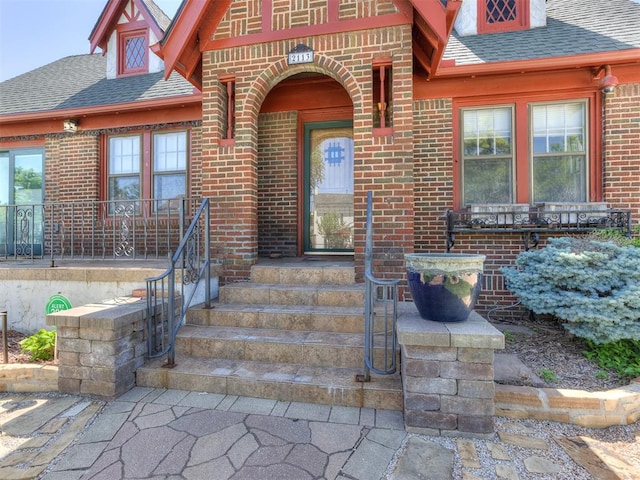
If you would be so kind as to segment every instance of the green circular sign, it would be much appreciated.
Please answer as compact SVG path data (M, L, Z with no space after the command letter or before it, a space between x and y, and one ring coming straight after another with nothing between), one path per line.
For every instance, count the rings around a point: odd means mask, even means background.
M46 315L61 311L71 309L72 306L69 300L64 296L60 294L56 294L51 296L46 305Z

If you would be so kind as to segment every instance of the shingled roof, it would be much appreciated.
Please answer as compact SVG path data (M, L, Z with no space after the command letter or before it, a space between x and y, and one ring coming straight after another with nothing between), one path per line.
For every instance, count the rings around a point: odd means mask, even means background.
M165 81L161 72L111 79L106 79L106 58L99 53L66 57L39 68L0 83L0 115L45 112L53 112L57 110L78 109L123 104L133 102L189 95L193 95L193 86L178 74L174 73Z
M523 31L467 36L461 37L453 33L443 56L443 60L455 60L456 65L466 65L567 56L590 53L600 53L640 48L640 4L627 0L582 0L578 1L556 0L547 0L547 26Z

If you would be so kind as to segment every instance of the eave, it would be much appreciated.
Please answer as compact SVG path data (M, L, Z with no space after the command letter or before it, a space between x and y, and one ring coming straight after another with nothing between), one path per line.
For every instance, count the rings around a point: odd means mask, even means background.
M62 120L70 118L80 118L80 131L101 128L114 128L128 126L143 125L149 123L171 123L189 120L202 120L202 93L196 93L192 95L157 99L99 106L15 114L0 116L0 125L2 129L2 137L62 133ZM150 122L140 121L145 115L149 115ZM161 112L172 112L165 115Z
M125 6L128 0L119 0L121 1L107 2L107 3L91 33L89 38L90 44L90 53L93 53L97 47L100 47L103 53L106 52L109 38L118 20L120 13Z
M205 0L195 0L188 3L184 0L163 39L157 44L152 47L154 53L164 60L165 68L165 79L169 77L174 69L198 89L202 89L202 55L200 43L201 37L205 39L218 26L232 0L209 1ZM208 25L208 32L200 32L202 25Z
M412 45L414 56L418 65L422 67L426 73L427 78L434 76L442 58L458 12L461 6L461 2L454 0L449 0L444 6L440 0L409 0L415 10L413 26L413 34Z
M482 75L489 75L543 71L550 71L571 68L595 67L605 64L613 65L617 64L632 63L640 64L640 49L629 49L625 50L591 53L559 57L548 57L537 59L484 63L468 65L460 65L442 64L435 77L440 78L465 77L472 77Z

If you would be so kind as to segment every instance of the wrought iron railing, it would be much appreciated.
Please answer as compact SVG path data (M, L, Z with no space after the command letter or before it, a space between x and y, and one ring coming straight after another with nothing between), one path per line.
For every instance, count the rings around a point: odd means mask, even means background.
M187 311L194 299L199 298L198 303L204 302L205 309L211 306L211 291L210 218L209 199L204 199L194 216L177 249L171 258L171 263L165 272L155 277L147 278L147 353L150 358L157 357L167 354L167 366L171 367L175 366L175 337L186 316Z
M627 236L631 236L631 211L627 210L589 208L587 203L583 209L548 209L543 206L527 207L527 210L505 208L500 210L482 211L446 211L447 237L447 252L456 244L456 233L478 233L485 234L520 233L526 250L530 244L537 246L540 233L552 233L556 234L575 233L587 233L596 230L616 230Z
M26 259L47 258L53 262L59 259L130 259L135 260L168 258L176 249L193 212L197 207L200 199L173 199L168 200L102 201L84 201L60 203L48 203L25 205L0 205L0 258Z
M376 278L373 274L373 238L372 215L372 193L368 191L367 202L365 256L365 323L364 356L364 372L362 376L358 376L359 381L370 381L370 373L385 374L394 374L397 368L396 335L396 329L398 310L398 288L399 280L385 280ZM374 355L374 346L383 347L382 355ZM376 365L376 361L383 365Z

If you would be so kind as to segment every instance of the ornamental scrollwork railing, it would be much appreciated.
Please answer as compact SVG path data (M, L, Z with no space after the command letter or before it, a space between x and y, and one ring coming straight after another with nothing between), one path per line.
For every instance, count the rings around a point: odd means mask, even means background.
M586 203L585 208L577 209L553 210L542 207L531 207L527 210L503 208L498 210L487 210L477 211L471 210L457 211L447 210L446 215L447 237L447 252L456 244L456 233L478 233L489 234L520 233L526 250L530 245L537 246L540 233L568 234L573 233L587 233L596 230L616 230L627 236L631 236L631 211L618 209L590 209Z

